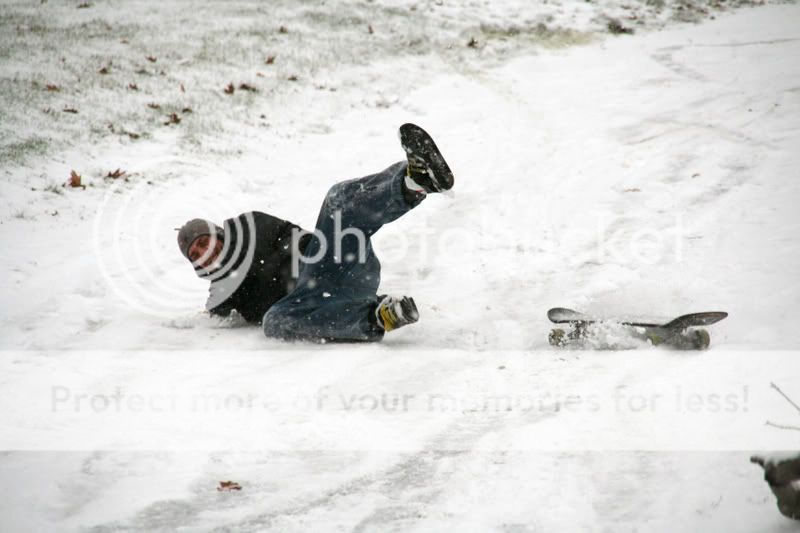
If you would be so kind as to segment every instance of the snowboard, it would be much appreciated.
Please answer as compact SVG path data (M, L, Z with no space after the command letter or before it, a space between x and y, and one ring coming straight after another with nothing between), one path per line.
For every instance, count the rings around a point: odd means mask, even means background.
M680 349L691 349L700 350L707 349L710 344L710 335L705 327L720 321L729 315L725 312L703 312L687 314L664 322L629 319L596 317L565 308L553 308L548 311L548 317L553 323L570 325L570 331L558 328L551 330L549 337L550 344L557 347L573 346L580 347L587 344L594 332L592 326L598 324L618 326L628 335L649 342L654 345L665 345Z

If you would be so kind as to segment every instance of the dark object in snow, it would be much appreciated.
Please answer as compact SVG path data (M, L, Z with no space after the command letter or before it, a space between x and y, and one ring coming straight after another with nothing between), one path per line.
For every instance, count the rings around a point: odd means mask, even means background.
M279 33L285 34L288 33L288 29L287 27L282 25L282 26L279 27Z
M233 491L238 491L242 490L241 485L236 482L230 481L220 481L216 491L224 492Z
M129 83L128 85L128 89L131 90L138 91L138 85L135 83Z
M172 113L168 116L168 120L163 124L166 125L178 124L181 122L181 118L175 113Z
M161 107L159 104L155 103L148 103L147 106L152 109L157 110L161 109Z
M146 59L150 62L155 63L157 60L157 58L153 56L146 56Z
M235 90L235 85L234 87L233 83L230 83L225 87L224 92L224 93L230 95L234 94Z
M368 32L370 35L374 34L374 29L372 25L370 24L369 23L367 30L368 28Z
M77 114L78 112L79 111L75 108L67 107L62 109L62 111L66 113Z
M110 73L110 68L107 66L105 66L98 70L98 73L102 75L106 75Z
M586 341L592 337L592 324L606 324L622 327L631 337L650 342L654 345L665 345L680 349L707 349L710 343L710 336L707 330L699 327L715 324L729 315L725 312L703 312L684 315L663 323L624 319L610 319L590 316L567 308L553 308L548 311L548 317L553 323L570 325L572 329L568 332L562 329L552 329L548 339L551 345L560 347L567 346L581 347L587 345Z
M265 61L265 64L270 65L274 64L276 57L275 55L271 55L267 57Z
M253 92L257 92L257 89L253 86L247 83L242 83L239 85L239 89L242 90Z
M45 87L48 92L56 92L60 91L60 87L58 85L52 84L47 84Z
M634 29L624 26L622 23L615 19L609 19L607 26L608 31L612 34L618 35L623 34L634 34Z
M193 112L193 111L190 107L186 107L182 109L181 112L185 114L189 114Z
M77 8L79 9L83 9L92 7L93 4L92 4L88 2L84 2L79 4L78 4Z
M298 81L298 79L299 79L297 75L291 75L287 77L288 82L289 81Z
M479 44L479 42L476 38L472 37L467 43L467 47L474 48L478 48Z
M800 452L796 455L783 457L751 456L750 461L763 467L765 480L776 497L779 511L785 516L800 521Z

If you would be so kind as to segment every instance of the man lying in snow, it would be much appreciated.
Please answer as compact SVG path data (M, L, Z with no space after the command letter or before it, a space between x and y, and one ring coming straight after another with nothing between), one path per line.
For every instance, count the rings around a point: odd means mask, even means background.
M764 469L764 477L777 499L778 510L785 516L800 521L800 453L779 456L751 456L751 462L761 465Z
M322 204L313 235L290 222L259 212L246 213L225 221L222 227L203 219L190 220L178 232L178 244L182 253L193 265L198 276L212 282L206 308L214 315L227 316L235 309L247 322L261 323L266 336L288 339L380 341L385 332L418 321L418 313L414 300L409 297L376 296L380 278L380 264L371 246L370 237L384 225L398 218L420 204L427 194L450 189L454 182L453 174L430 136L418 126L406 123L399 130L401 143L408 161L396 163L379 173L335 184L328 192Z

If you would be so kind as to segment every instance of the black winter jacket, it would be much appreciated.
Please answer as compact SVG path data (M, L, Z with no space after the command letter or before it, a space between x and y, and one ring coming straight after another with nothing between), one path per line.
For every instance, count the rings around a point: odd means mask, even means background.
M235 309L247 322L260 324L264 313L277 301L293 290L296 280L291 274L292 256L292 230L302 230L297 225L261 212L249 212L224 221L223 254L220 268L212 272L207 272L202 269L197 271L199 276L211 281L206 309L214 315L227 316ZM300 253L304 251L312 236L305 232L297 243Z

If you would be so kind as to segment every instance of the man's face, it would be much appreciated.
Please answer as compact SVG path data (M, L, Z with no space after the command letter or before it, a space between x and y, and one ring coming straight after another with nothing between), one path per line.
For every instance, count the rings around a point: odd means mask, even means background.
M214 238L208 235L202 235L193 241L188 250L188 259L195 265L207 269L215 263L223 247L223 243L221 238Z

